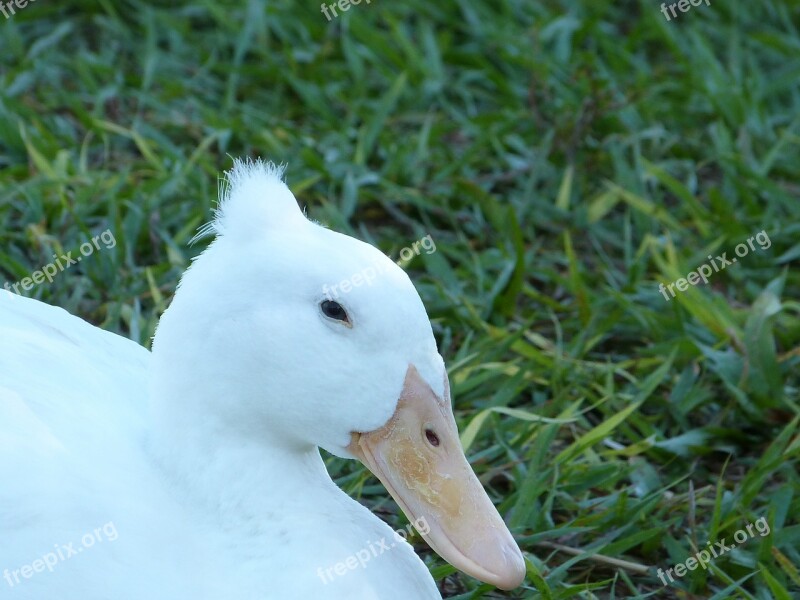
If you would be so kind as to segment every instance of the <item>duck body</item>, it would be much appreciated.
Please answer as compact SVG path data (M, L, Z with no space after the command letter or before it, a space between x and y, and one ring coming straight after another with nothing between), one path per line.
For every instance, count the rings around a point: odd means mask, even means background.
M226 178L221 205L209 230L216 238L183 275L171 304L159 321L151 353L133 342L94 327L60 309L0 291L0 596L16 600L250 600L312 598L319 600L432 600L440 597L430 573L409 544L332 482L319 455L320 447L340 457L361 459L379 478L434 550L462 570L503 588L518 586L526 572L522 554L464 457L452 412L447 375L424 306L406 273L374 247L307 221L274 164L238 161ZM325 291L372 265L381 273L375 281L332 299Z
M200 495L196 483L176 476L154 448L148 427L148 377L151 353L134 342L92 326L58 308L29 299L0 293L0 368L3 374L0 394L0 498L0 576L1 597L20 600L71 599L101 600L182 599L354 598L375 599L441 598L426 568L410 546L360 504L350 499L331 481L316 448L299 457L259 449L231 448L229 465L221 454L217 494ZM33 571L36 560L45 563L40 572ZM258 476L247 461L259 462Z

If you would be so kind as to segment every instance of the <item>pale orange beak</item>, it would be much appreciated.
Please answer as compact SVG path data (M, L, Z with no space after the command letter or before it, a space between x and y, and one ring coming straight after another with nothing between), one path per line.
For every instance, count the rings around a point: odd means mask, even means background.
M462 450L450 402L449 383L445 375L444 398L437 397L414 367L410 364L396 411L387 424L375 431L353 434L348 450L362 461L384 485L412 522L423 522L428 532L420 532L432 548L448 562L471 576L506 590L519 586L525 578L525 563L519 547L471 468Z

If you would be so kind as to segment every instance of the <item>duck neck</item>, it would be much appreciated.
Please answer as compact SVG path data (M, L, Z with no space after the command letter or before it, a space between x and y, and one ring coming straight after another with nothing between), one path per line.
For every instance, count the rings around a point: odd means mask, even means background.
M158 436L151 445L156 459L175 483L178 493L198 504L200 510L214 514L224 528L244 527L253 532L253 528L268 528L270 523L282 520L281 515L290 515L294 518L302 519L326 509L326 504L334 508L352 501L334 483L328 474L317 447L310 445L288 445L281 440L259 439L207 432L202 435L182 435L180 439ZM171 432L187 430L185 422L180 428L171 428Z

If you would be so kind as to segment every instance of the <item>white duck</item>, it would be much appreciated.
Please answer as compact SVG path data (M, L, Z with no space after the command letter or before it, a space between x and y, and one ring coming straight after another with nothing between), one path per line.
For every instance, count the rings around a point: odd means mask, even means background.
M211 227L218 237L184 275L171 305L161 320L151 353L133 342L93 327L59 309L0 290L0 598L35 600L96 600L429 599L441 597L425 564L389 527L333 484L320 457L318 446L342 457L359 458L375 473L439 555L469 574L508 590L520 584L526 572L521 552L463 456L451 410L447 377L424 307L407 274L374 247L307 221L273 164L236 161ZM330 300L322 288L350 279L372 264L381 266L379 278Z

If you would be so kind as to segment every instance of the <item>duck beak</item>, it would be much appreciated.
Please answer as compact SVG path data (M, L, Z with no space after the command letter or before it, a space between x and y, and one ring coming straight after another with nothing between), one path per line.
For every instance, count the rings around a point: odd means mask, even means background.
M449 383L445 374L444 398L438 398L414 367L410 364L396 411L385 426L367 433L353 433L348 450L362 461L385 486L431 547L442 557L457 568L478 579L506 590L519 586L525 578L525 563L519 547L471 468L462 450L450 402Z

